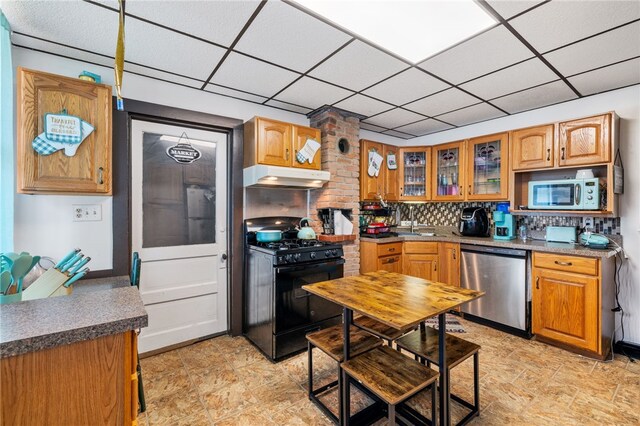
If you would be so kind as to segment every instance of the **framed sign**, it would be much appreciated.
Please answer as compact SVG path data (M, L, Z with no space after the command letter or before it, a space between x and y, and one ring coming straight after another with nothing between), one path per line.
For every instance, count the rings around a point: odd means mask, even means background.
M193 147L188 137L184 131L177 144L166 149L166 154L171 158L177 162L181 164L191 164L197 160L201 157L201 153L197 148Z

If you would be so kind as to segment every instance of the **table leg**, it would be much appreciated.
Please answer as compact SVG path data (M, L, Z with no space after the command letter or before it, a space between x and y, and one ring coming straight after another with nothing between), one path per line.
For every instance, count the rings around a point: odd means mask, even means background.
M350 419L350 381L343 371L340 371L339 374L342 374L342 383L343 389L342 394L342 398L340 402L341 407L340 411L343 416L342 421L343 425L349 425ZM344 361L348 360L350 356L350 329L353 319L353 311L345 307L343 311L343 342L344 344L343 351Z
M450 422L449 415L449 388L448 367L446 361L446 343L445 339L446 333L446 314L444 312L438 316L439 332L439 354L438 354L440 374L440 381L439 385L440 389L439 395L440 399L440 426L449 426Z

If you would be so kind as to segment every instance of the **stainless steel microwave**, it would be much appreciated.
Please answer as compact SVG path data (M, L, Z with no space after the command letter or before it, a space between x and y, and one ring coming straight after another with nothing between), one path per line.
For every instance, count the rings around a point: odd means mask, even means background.
M528 184L528 209L534 209L575 210L600 210L600 191L599 178L589 178L587 179L571 179L539 181L530 181Z

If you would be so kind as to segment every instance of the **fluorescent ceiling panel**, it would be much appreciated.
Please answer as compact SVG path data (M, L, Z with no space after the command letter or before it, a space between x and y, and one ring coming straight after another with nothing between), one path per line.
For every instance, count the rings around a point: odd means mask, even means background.
M442 0L420 1L372 1L352 0L339 2L327 0L296 0L299 4L370 41L414 63L418 62L495 24L494 19L472 0L446 1Z

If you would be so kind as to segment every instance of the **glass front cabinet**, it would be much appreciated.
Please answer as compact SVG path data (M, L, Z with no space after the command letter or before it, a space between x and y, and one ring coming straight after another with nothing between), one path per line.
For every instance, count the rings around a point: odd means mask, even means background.
M431 147L419 147L413 148L409 147L400 149L398 162L400 183L399 184L400 195L399 199L402 201L426 201L431 199L430 177L431 159Z
M464 182L463 154L464 150L464 141L460 141L434 146L433 149L432 195L432 200L464 200L465 195L463 190Z
M502 133L467 140L467 151L466 196L466 200L506 200L508 196L508 133Z

